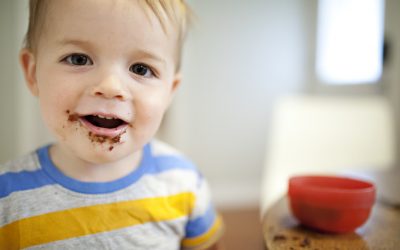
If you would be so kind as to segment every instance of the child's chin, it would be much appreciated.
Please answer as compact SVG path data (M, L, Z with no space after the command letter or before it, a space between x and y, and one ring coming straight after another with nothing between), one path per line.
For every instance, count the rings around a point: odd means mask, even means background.
M96 164L105 164L116 161L123 157L123 155L121 151L116 149L118 148L115 146L102 145L100 146L87 148L76 153L80 154L83 159L88 162Z

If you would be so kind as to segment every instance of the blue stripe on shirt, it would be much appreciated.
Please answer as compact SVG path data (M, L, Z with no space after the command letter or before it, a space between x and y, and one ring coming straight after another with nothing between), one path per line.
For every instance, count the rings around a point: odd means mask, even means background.
M173 155L169 156L156 156L154 157L156 165L154 169L147 169L149 170L145 172L147 173L154 174L173 169L182 169L191 170L196 172L199 174L197 169L195 165L190 161L181 156L176 156Z
M189 164L190 162L180 157L172 156L164 156L154 157L151 152L150 144L144 145L142 160L137 168L127 175L119 179L107 182L83 182L64 175L52 162L48 153L48 147L42 148L37 151L41 165L46 173L59 184L68 189L79 193L90 194L103 194L117 191L127 187L138 181L143 176L149 174L155 174L172 169L195 169L195 167Z
M64 175L54 164L51 159L49 153L49 145L40 148L36 151L41 165L41 169L34 171L24 171L13 173L7 173L0 176L0 198L7 196L13 192L37 188L51 184L59 184L70 190L81 193L90 194L98 194L114 192L122 189L134 183L144 175L149 174L155 174L174 169L184 169L196 171L198 173L195 166L188 160L181 156L168 155L158 156L152 156L149 143L144 148L143 158L140 164L136 169L126 176L114 181L106 182L82 182Z
M23 171L15 173L7 173L0 176L0 198L4 198L12 193L18 191L22 191L37 188L47 185L54 184L55 182L49 178L47 176L42 170L37 170L35 171Z
M186 238L196 237L201 235L207 232L212 226L215 220L216 216L215 209L211 206L210 206L204 215L201 216L189 221L186 226Z
M57 183L69 190L80 193L89 194L102 194L114 192L122 189L130 185L138 180L143 174L145 170L145 165L151 165L151 158L147 155L149 155L149 151L148 146L145 146L142 160L139 166L133 171L127 175L119 179L113 181L105 182L84 182L70 177L66 175L55 166L50 157L49 152L49 146L40 148L37 152L39 160L44 172L52 179Z

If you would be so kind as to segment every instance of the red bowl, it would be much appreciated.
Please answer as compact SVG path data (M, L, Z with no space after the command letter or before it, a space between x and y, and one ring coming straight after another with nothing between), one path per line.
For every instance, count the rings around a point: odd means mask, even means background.
M342 233L351 232L366 222L368 218L376 197L376 190L374 184L364 181L344 177L324 176L296 176L289 179L288 195L291 209L294 216L304 225L321 231L335 233Z

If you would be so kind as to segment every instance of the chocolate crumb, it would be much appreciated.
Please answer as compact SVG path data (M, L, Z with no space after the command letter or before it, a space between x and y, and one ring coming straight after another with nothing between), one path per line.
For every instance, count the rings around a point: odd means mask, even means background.
M68 117L68 121L73 122L77 121L79 117L79 115L75 114L70 114Z
M70 114L70 110L66 110L66 113L69 114Z
M126 130L124 131L120 134L119 135L114 137L110 139L110 143L119 143L121 139L121 137L125 132L126 134Z
M105 142L107 137L103 136L96 135L95 137L97 142L102 143L104 143Z
M274 242L279 241L284 241L288 238L286 236L281 234L278 234L274 236L273 239Z
M89 139L94 143L98 143L102 144L104 143L115 144L120 143L121 139L121 135L124 133L122 133L119 135L112 138L106 136L93 134L93 133L89 131L88 134ZM115 146L110 146L109 148L110 152L114 147Z
M113 143L117 143L120 142L121 136L122 135L118 135L118 136L111 138L111 142Z
M300 247L306 247L311 245L311 242L306 236L300 244Z

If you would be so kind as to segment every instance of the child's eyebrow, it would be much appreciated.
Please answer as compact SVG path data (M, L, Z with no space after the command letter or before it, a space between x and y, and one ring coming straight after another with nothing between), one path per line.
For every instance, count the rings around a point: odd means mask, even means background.
M163 58L149 51L145 50L137 50L136 52L135 50L135 55L142 58L150 58L150 59L158 61L165 65L166 64L166 60Z
M68 39L61 39L56 42L60 44L61 45L73 45L85 47L90 45L90 42L85 40Z

